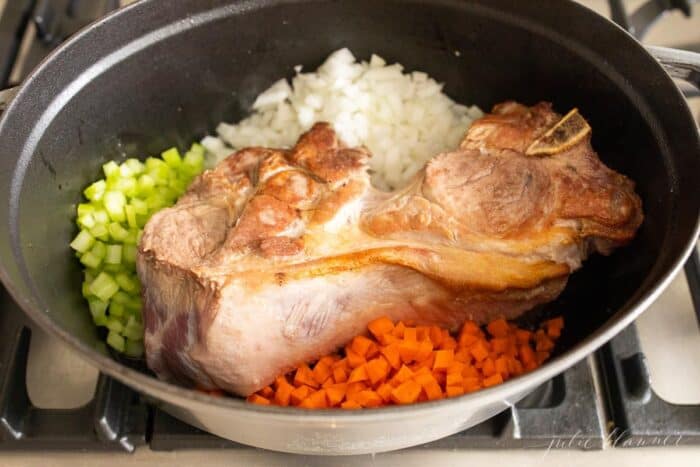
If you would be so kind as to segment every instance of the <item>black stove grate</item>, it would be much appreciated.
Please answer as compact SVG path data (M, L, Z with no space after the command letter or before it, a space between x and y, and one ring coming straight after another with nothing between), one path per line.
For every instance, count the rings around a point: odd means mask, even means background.
M468 430L422 446L435 449L508 448L554 449L601 449L607 445L627 447L676 444L700 444L700 407L671 405L656 397L650 387L648 375L634 327L631 326L593 358L584 361L544 384L517 405ZM132 452L136 447L147 444L151 449L164 451L200 448L240 448L244 446L214 436L184 423L150 405L138 394L108 377L100 375L93 401L78 409L43 409L35 407L28 397L25 380L31 334L23 315L4 289L0 288L0 327L4 335L0 343L0 450L26 450L45 449L93 451L118 450ZM116 8L118 0L9 0L0 16L0 88L17 83L52 49L80 27ZM609 0L613 16L617 21L640 34L645 30L641 18L653 10L684 8L687 2L678 0L652 1L656 6L628 16L621 0ZM696 311L700 312L700 272L697 253L685 267ZM602 370L603 394L596 390L597 364Z

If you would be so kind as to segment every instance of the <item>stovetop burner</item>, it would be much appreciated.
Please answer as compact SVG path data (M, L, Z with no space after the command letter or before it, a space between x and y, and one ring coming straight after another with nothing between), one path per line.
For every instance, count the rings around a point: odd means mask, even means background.
M594 355L544 384L515 406L468 430L416 448L449 449L525 448L532 449L601 449L606 446L621 447L664 446L679 444L700 444L700 406L669 404L654 394L636 330L633 324ZM4 289L0 289L0 328L4 336L0 343L0 449L19 450L51 449L70 450L115 450L130 451L146 443L153 451L201 448L239 448L243 446L199 430L173 418L148 402L144 397L105 375L100 374L92 401L76 409L44 409L35 406L29 398L26 381L28 357L32 336L25 317ZM116 8L118 0L9 0L0 14L0 88L17 83L52 49L80 27ZM609 0L611 17L640 36L649 23L665 10L677 8L689 15L690 5L683 0L652 1L629 16L622 0ZM696 313L700 317L700 263L696 250L684 269Z

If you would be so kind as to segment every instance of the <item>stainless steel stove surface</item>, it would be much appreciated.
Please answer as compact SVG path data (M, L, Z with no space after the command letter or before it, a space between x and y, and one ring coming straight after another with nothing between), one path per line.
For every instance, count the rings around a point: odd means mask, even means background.
M593 452L581 457L579 451L599 451L606 456L594 458L619 464L654 465L661 459L673 466L700 457L700 342L700 265L697 252L657 302L636 322L595 355L540 387L522 402L478 426L436 442L390 454L343 459L340 464L431 465L486 461L491 465L535 464L572 465L593 461ZM34 465L57 462L76 464L75 452L137 452L131 456L119 456L118 462L144 464L184 462L227 463L234 460L243 465L329 464L331 460L278 454L241 446L203 432L170 417L121 384L101 375L57 342L31 326L4 290L0 290L0 465ZM44 55L82 25L119 6L118 0L6 0L0 0L0 87L20 82ZM700 50L700 6L694 7L697 13L688 19L679 8L689 6L683 1L649 2L679 7L652 27L644 38L650 43ZM583 0L586 5L621 22L628 21L640 31L639 15L631 15L644 1ZM88 465L107 462L110 457L98 454L81 458ZM700 97L688 89L690 107L700 116ZM663 456L622 454L633 452L653 453L663 449ZM61 454L35 454L47 450L57 451Z

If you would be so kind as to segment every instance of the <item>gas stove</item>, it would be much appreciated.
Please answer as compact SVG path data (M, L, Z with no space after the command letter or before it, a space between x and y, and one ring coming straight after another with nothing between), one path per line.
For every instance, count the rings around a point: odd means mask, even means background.
M524 400L496 416L464 432L412 449L416 450L529 449L548 451L555 449L597 450L680 445L700 445L700 362L696 357L700 352L700 262L697 248L684 268L648 312L594 355L541 386ZM31 451L50 449L68 451L133 451L140 447L154 451L223 448L236 451L245 447L196 429L167 415L143 396L88 366L57 342L32 327L4 289L0 290L0 450ZM9 0L0 2L0 88L18 83L49 52L79 28L119 6L118 0ZM693 13L689 2L677 0L657 1L583 1L641 37L654 38L665 21L682 22ZM662 44L700 50L700 23L695 22L695 35L677 42L662 42L670 36L658 36ZM684 89L696 112L700 111L697 90ZM675 10L657 26L647 27L665 10Z

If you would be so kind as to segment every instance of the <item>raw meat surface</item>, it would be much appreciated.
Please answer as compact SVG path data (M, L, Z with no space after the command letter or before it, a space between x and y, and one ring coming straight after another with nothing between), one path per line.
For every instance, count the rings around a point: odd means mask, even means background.
M514 318L535 306L558 297L570 275L592 251L607 254L630 240L642 221L641 203L630 180L603 165L590 145L590 127L575 110L562 117L545 102L530 107L507 101L473 124L457 150L435 156L406 189L388 194L370 186L366 149L345 147L328 124L318 123L290 150L256 148L242 149L196 179L177 204L154 215L144 229L136 265L143 287L146 356L149 367L161 378L183 384L222 389L240 395L250 394L301 362L310 361L337 348L362 331L370 320L380 316L457 328L466 318L482 323L498 317Z

